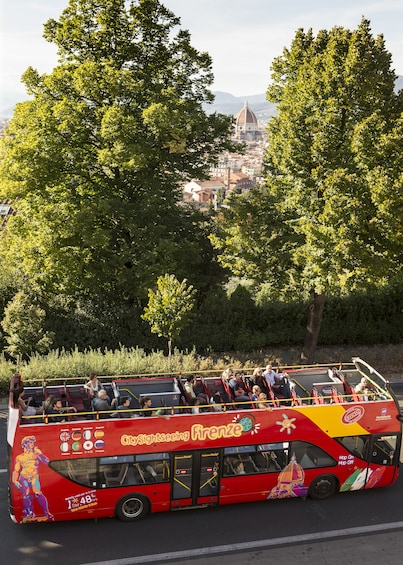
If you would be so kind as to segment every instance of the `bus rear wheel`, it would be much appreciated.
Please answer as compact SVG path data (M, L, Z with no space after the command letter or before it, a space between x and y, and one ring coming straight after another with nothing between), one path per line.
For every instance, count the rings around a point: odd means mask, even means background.
M325 499L331 496L336 493L337 487L337 480L334 476L330 475L321 475L312 481L309 487L309 496L313 499Z
M133 493L125 496L119 500L116 506L115 511L116 516L121 520L126 522L135 521L139 520L143 518L149 513L150 509L150 503L148 499L144 496L140 494Z

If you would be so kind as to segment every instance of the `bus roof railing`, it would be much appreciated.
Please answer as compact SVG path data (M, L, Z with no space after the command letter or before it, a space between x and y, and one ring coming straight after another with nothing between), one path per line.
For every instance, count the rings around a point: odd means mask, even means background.
M139 416L146 411L153 415L179 415L197 412L192 406L181 382L189 374L193 374L204 387L209 399L214 395L214 384L220 380L222 387L221 402L213 404L200 404L198 409L201 413L208 412L257 408L251 394L252 383L250 379L254 368L245 366L243 369L234 368L234 372L241 372L248 386L249 401L239 401L230 394L230 389L221 369L213 369L189 372L152 373L133 375L115 375L108 383L101 377L103 384L116 399L124 397L126 393L131 394L131 405L125 409L114 407L107 411L97 411L89 399L85 403L75 395L78 386L82 392L85 388L83 382L74 377L22 381L21 374L14 375L10 384L10 406L13 406L13 390L22 385L31 393L38 389L36 406L40 409L45 407L44 399L51 395L61 396L56 387L62 387L66 393L63 397L66 406L72 406L76 411L72 414L45 414L46 410L34 416L21 416L24 422L53 422L66 419L103 419L111 417ZM314 406L320 404L338 404L342 403L387 400L395 400L387 381L376 378L373 382L370 376L379 374L359 358L354 358L352 362L347 363L282 366L282 373L292 385L290 395L284 398L280 395L275 395L269 386L266 404L275 408ZM373 386L372 394L367 396L354 392L354 386L362 379L362 365L369 368L367 376ZM155 391L154 400L159 404L148 409L140 408L138 400L144 396L152 395ZM173 383L173 390L158 389L158 383L169 382ZM156 383L156 391L151 390L151 383ZM141 389L142 384L147 384L146 390ZM44 393L40 402L40 393ZM41 383L33 386L33 382ZM130 387L125 389L125 383Z
M74 413L50 414L45 413L28 416L21 415L21 420L25 423L37 424L40 423L55 423L63 421L73 422L80 420L105 420L126 418L129 419L146 417L144 413L149 412L151 417L161 417L187 415L192 415L192 406L183 404L175 406L144 409L129 408L124 410L90 411L78 411ZM339 401L335 401L333 395L322 396L320 401L315 397L311 396L302 398L298 398L298 402L291 398L277 399L275 404L271 401L260 402L265 404L274 410L284 410L284 408L313 408L317 406L324 405L328 406L356 402L376 402L378 399L362 399L358 400L351 395L344 395ZM260 410L255 405L254 400L240 402L236 401L221 403L214 405L220 407L222 412L238 410ZM201 415L207 413L212 414L216 412L211 404L202 404L198 406ZM392 400L392 396L390 399L381 398L381 400Z
M185 378L189 375L202 376L216 375L220 376L226 368L222 368L210 369L176 370L164 372L152 372L146 373L136 372L129 374L119 374L107 375L97 374L98 378L102 380L124 380L154 378ZM310 365L287 365L273 362L273 367L279 369L283 372L292 371L305 371L311 369L329 368L334 366L340 369L355 369L354 362L343 362L321 363ZM62 384L67 382L75 384L83 383L83 379L89 379L89 374L84 375L68 376L52 376L24 378L24 384L28 385L34 383L41 384L45 384L51 381L55 384L59 382ZM254 369L259 368L264 370L266 365L242 366L238 366L235 364L230 365L234 372L240 372L250 377Z

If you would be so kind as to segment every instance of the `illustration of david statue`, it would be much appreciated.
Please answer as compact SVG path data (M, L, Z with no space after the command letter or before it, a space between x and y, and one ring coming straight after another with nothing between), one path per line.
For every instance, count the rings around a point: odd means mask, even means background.
M40 463L48 466L49 460L35 444L36 439L35 436L25 436L21 442L23 452L16 457L12 478L13 485L22 492L24 522L31 521L50 521L54 519L53 515L49 511L47 498L42 492L39 477L39 467ZM34 507L34 496L43 511L42 515L35 514Z

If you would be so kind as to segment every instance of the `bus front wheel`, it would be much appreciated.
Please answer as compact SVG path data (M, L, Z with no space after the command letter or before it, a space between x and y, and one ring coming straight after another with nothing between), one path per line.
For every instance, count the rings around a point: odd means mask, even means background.
M120 520L129 522L139 520L145 517L149 513L150 509L150 503L148 499L144 496L140 494L134 493L127 495L120 499L117 504L115 510L116 515Z
M314 499L325 499L331 496L336 493L337 487L337 480L334 476L330 475L321 475L312 481L309 487L309 496Z

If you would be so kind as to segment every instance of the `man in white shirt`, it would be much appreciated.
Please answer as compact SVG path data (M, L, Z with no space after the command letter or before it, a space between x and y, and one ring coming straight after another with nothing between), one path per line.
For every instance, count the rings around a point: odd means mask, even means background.
M272 364L268 364L265 371L264 371L263 375L269 385L275 394L278 394L286 398L291 398L290 386L287 380L281 375L273 370Z

